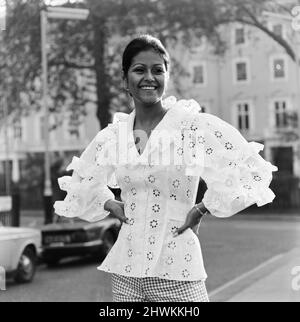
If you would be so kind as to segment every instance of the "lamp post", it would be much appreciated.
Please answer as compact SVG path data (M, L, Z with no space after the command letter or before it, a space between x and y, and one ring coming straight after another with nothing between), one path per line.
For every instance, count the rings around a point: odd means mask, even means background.
M65 19L86 20L89 14L89 10L87 9L68 8L62 7L47 7L46 10L42 10L40 14L41 22L41 42L42 64L42 101L44 113L44 122L43 126L44 132L45 156L44 161L44 195L45 217L45 224L51 223L53 220L53 205L52 198L51 175L50 149L49 132L49 111L47 99L48 95L48 74L47 51L47 30L48 18L55 19Z

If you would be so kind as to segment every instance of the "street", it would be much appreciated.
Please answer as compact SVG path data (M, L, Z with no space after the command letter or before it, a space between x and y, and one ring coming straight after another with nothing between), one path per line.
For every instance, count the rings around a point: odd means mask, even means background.
M279 217L271 216L243 215L225 219L220 219L212 217L203 218L200 230L200 239L206 269L208 276L206 283L209 294L231 281L238 278L247 272L254 269L263 263L279 255L300 247L300 223L299 218L290 216L285 220L283 216ZM71 259L63 261L57 268L47 268L45 264L40 265L33 283L24 285L19 285L9 281L7 285L7 291L0 291L0 302L15 301L94 301L98 302L111 301L110 275L96 269L98 263L88 259ZM264 275L271 274L270 268L275 269L271 264L263 273ZM255 278L259 279L262 275L257 271Z

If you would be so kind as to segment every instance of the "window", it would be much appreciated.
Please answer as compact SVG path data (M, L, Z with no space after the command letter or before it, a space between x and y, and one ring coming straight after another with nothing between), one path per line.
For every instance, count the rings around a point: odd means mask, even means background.
M236 28L235 31L235 43L236 45L240 44L244 44L245 42L245 35L244 28L240 27L241 28Z
M196 65L198 66L194 66L193 73L193 83L198 84L204 84L204 66L202 65Z
M275 101L275 126L278 128L288 127L288 121L287 106L286 101Z
M283 26L280 24L276 24L274 25L273 26L273 30L274 34L276 34L278 36L283 37Z
M247 79L247 67L245 62L238 62L240 63L236 63L236 80L239 81L246 81Z
M250 113L249 104L247 103L238 103L237 106L237 113L238 129L242 131L249 130L250 128Z
M13 128L13 135L15 139L22 139L22 128L20 120L19 120L15 122L14 121Z
M285 64L284 59L280 58L273 60L273 75L274 79L276 79L285 78L286 74L285 73Z
M68 136L72 141L73 139L77 140L83 137L83 125L80 118L80 114L76 113L72 113L67 121L67 126Z

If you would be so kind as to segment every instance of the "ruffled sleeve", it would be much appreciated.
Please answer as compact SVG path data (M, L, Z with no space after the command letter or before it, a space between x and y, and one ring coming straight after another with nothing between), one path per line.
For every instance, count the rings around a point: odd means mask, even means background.
M67 170L73 170L72 176L65 176L58 179L60 189L64 190L68 193L63 201L56 201L54 205L55 213L61 216L70 217L77 217L92 222L100 220L107 216L110 213L104 209L105 202L110 199L114 199L114 195L108 187L108 185L116 187L117 184L114 172L114 166L108 162L109 158L108 154L113 145L113 133L110 126L98 133L79 158L73 157L72 161L67 168Z
M197 145L201 147L204 157L199 167L194 167L195 171L201 167L201 173L198 172L207 184L207 190L202 201L211 214L218 217L229 217L254 204L258 206L262 206L273 201L275 195L269 187L272 177L272 172L277 171L277 167L266 161L260 156L259 152L263 149L264 145L254 142L247 142L245 138L241 135L239 131L229 124L217 117L206 113L200 113L193 119L197 127L201 129L200 134L196 139Z

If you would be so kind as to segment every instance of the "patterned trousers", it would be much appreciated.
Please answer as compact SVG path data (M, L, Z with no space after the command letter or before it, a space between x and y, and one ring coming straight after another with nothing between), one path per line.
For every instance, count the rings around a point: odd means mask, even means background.
M112 274L112 286L113 302L209 302L209 300L204 281L180 281L163 279L156 277L146 277L142 278L136 277L129 277L117 274Z

